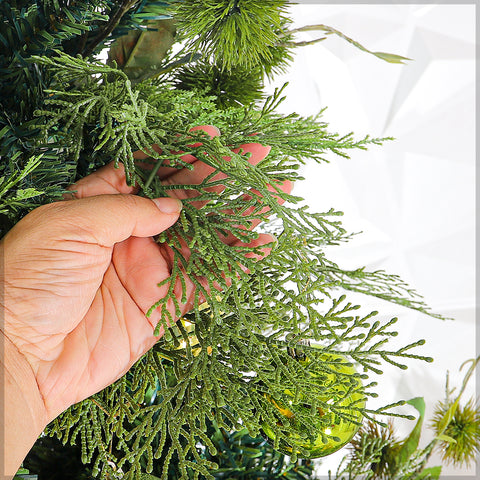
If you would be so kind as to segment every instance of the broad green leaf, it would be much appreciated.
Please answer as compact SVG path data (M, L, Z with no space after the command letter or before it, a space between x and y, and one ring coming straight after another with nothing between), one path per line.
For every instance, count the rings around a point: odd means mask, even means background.
M419 475L414 478L414 480L438 480L440 477L442 466L437 466L433 467L427 468L421 471Z
M441 434L436 437L435 438L439 440L444 441L451 443L457 443L457 441L453 438L449 436L444 434Z
M382 52L369 52L371 53L377 57L386 61L390 63L403 64L407 61L411 60L411 59L399 55Z
M419 413L419 417L415 426L409 435L402 444L398 454L398 465L401 465L407 462L418 447L419 442L421 433L421 430L425 414L425 400L421 397L416 397L406 402L406 403L411 405L416 408Z
M445 413L441 422L437 430L441 432L445 430L451 422L454 417L456 411L459 403L460 397L456 397L458 398L453 402Z
M117 39L112 45L109 52L108 63L115 61L118 67L122 69L132 81L140 81L156 73L161 70L166 54L174 42L175 30L175 26L172 19L165 19L146 22L147 29L143 30L131 30L128 34Z

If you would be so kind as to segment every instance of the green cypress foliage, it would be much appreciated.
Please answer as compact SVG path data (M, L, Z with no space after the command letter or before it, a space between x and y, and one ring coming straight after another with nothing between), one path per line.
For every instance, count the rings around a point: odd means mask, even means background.
M360 415L373 420L373 414L401 415L392 411L402 401L373 411L363 404L363 399L376 395L368 372L381 373L382 364L390 363L406 369L402 359L432 360L412 352L423 340L395 350L388 347L389 338L396 335L394 319L383 322L374 319L377 312L363 314L340 291L360 292L428 313L426 305L399 277L381 271L345 270L326 258L323 247L349 240L335 212L311 213L299 197L280 191L279 182L302 180L298 170L306 161L323 162L331 152L348 158L349 149L362 149L390 140L331 133L319 116L306 118L275 113L283 92L281 88L259 105L256 92L235 96L242 86L235 83L223 98L208 80L204 89L197 88L202 81L186 79L216 74L230 85L236 72L262 67L266 74L273 73L280 50L275 50L278 33L287 23L284 1L206 1L174 2L171 10L163 1L38 1L2 2L0 11L7 20L0 24L2 88L0 127L0 198L4 232L33 207L59 198L69 184L111 161L125 166L127 182L141 186L141 194L151 198L167 195L179 186L162 184L155 173L159 167L192 168L180 158L190 153L215 169L200 185L182 186L196 190L200 196L185 200L180 222L156 240L173 251L172 272L167 295L152 306L150 311L174 302L177 318L181 314L174 287L186 295L184 274L198 287L192 311L184 317L193 324L198 347L192 348L187 330L180 321L174 328L172 315L164 307L157 329L163 326L167 333L122 379L94 396L71 407L48 426L45 433L67 443L80 443L82 460L91 464L93 474L106 478L134 479L161 467L160 477L167 478L174 464L180 478L212 478L219 447L206 432L210 421L225 432L247 429L252 438L257 437L265 423L275 428L275 447L285 443L307 458L310 452L292 439L311 440L318 435L312 423L328 425L332 415L357 423ZM149 71L143 81L129 78L129 72L93 59L102 47L145 22L162 19L172 13L188 48L175 56L165 58L156 75ZM277 236L270 255L259 262L253 258L262 252L247 246L228 246L217 235L232 235L246 244L265 230ZM250 165L242 151L233 154L232 150L252 141L271 146L270 154L256 166ZM211 139L190 128L207 124L218 126L222 135ZM289 403L296 421L287 422L271 399ZM216 63L184 66L192 61L197 48ZM146 152L151 169L134 163L133 151ZM356 365L359 372L339 371L339 357L345 366ZM291 350L302 352L310 361L301 364ZM352 394L362 399L347 406L341 403ZM187 261L182 254L182 242L193 252ZM247 228L260 219L263 226L252 231ZM213 190L220 182L226 188L220 193ZM220 181L214 178L219 172L228 177ZM325 443L334 435L323 434ZM194 203L208 201L199 209ZM163 153L151 149L156 143Z

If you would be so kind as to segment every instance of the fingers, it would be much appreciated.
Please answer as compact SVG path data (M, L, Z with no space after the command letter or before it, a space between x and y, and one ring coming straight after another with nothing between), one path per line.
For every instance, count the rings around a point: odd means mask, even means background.
M220 135L220 131L217 127L209 125L204 125L191 128L190 131L194 132L195 131L202 132L211 138L215 137ZM175 173L179 172L179 169L177 168L162 166L157 171L157 176L162 179L164 179ZM179 157L183 162L191 164L197 160L193 155L189 154L186 154ZM134 158L137 160L143 160L150 157L147 154L141 151L134 152ZM157 145L153 145L152 147L156 152L161 154L162 152L161 148ZM202 145L200 141L190 146L197 147ZM152 168L152 165L143 164L147 170ZM178 152L170 152L173 153L184 153L180 151Z
M124 166L120 163L118 168L115 168L114 161L110 163L91 174L85 177L68 187L68 190L72 191L72 195L65 195L63 199L68 200L75 198L79 199L104 194L134 194L138 192L138 187L128 186L126 183Z
M103 194L131 194L138 192L138 187L130 187L126 185L124 167L122 163L117 169L110 163L71 186L69 190L77 190L75 197L80 199ZM204 179L215 173L216 169L197 159L192 155L182 155L182 160L192 164L192 170L184 168L180 170L168 167L161 167L157 173L165 185L190 185L189 189L175 189L170 191L169 196L182 200L196 198L200 193L195 186L201 184ZM247 143L231 151L235 153L250 154L248 161L251 165L256 165L266 157L270 150L270 146L263 146L258 143ZM207 125L192 128L191 131L202 131L211 138L220 135L219 130L213 126ZM264 215L270 210L268 206L259 211L255 211L255 207L251 207L243 212L246 217L253 214ZM203 189L208 192L221 193L226 187L220 184ZM227 178L226 174L219 172L208 181L219 182ZM231 233L221 238L230 245L239 238ZM261 220L253 219L247 226L237 226L242 229L253 229ZM289 193L292 188L291 182L286 181L279 188L284 192ZM251 193L244 196L246 203L254 196L260 197L258 191L251 189ZM190 202L194 207L199 208L205 205L206 201ZM135 155L137 159L146 158L146 154L137 151ZM234 210L224 210L227 215L235 215ZM161 153L159 146L155 144L152 148ZM284 201L277 195L277 199L280 204ZM223 157L227 163L231 157ZM272 193L276 190L272 187L268 187ZM192 146L199 146L202 144L198 142Z
M253 259L257 261L261 260L270 254L274 244L276 241L275 237L268 234L260 234L257 238L248 242L243 242L237 239L231 246L239 252L243 257ZM235 275L238 279L238 270L234 271L231 267L227 271L223 271L221 274L223 281L221 286L219 281L214 281L212 287L219 292L223 291L224 287L230 287L232 283L232 279ZM201 283L208 295L210 292L210 288L208 283L205 278L197 278ZM247 274L251 273L250 271L243 263L237 262L242 271ZM201 301L207 300L204 296L200 294ZM257 251L251 251L252 248L257 248ZM190 307L193 306L193 298ZM248 247L249 252L245 252ZM186 313L187 311L181 313Z
M120 163L119 167L115 168L114 161L92 173L67 188L72 191L72 195L65 195L63 199L68 200L75 198L79 199L104 194L136 194L139 190L138 186L128 186L126 182L124 165ZM209 175L215 172L215 168L208 165L189 153L180 157L184 162L193 164L193 170L168 167L160 167L157 174L166 185L198 185ZM242 149L244 154L250 153L249 163L253 165L257 164L267 156L270 150L270 146L263 146L257 143L249 143L231 151L238 154ZM172 190L170 196L180 199L191 198L200 195L196 189ZM221 135L219 129L210 125L193 127L190 131L202 131L211 138ZM225 187L221 185L205 189L208 191L220 193ZM137 160L146 159L148 155L138 150L134 155ZM213 177L211 181L217 181L227 178L227 174L219 173ZM157 144L151 147L160 154L161 150ZM200 202L194 204L197 209L205 204ZM224 161L229 161L231 157L224 157ZM202 144L198 142L191 146L199 146Z
M268 185L268 190L273 193L273 196L280 206L286 201L278 195L275 194L279 189L283 192L289 194L293 188L293 183L287 180L288 181L279 182L274 185L276 186ZM247 220L249 216L260 217L264 217L270 213L271 209L268 205L258 210L258 207L253 206L246 209L241 213ZM263 221L261 218L252 218L247 225L235 225L235 227L244 230L252 230ZM242 239L230 232L226 235L218 234L223 242L231 245ZM261 202L261 195L257 190L252 189L250 194L246 194L242 197L246 203L251 200L253 196L257 197L259 202ZM228 209L223 212L227 215L235 216L239 214L233 210Z
M192 189L174 190L171 191L171 195L182 200L194 198L200 194L193 186L201 183L203 179L215 172L215 168L201 161L197 160L193 164L193 170L184 169L176 172L163 181L164 184L181 185L192 185ZM249 143L232 150L234 153L251 154L247 161L252 165L257 165L267 156L271 148L270 146L264 146L258 143ZM293 183L289 181L275 184L275 186L269 185L268 190L273 193L279 190L285 193L290 193L293 187ZM257 207L250 207L243 212L243 216L247 217L254 214L263 216L270 211L270 207L266 206L259 211L255 211ZM220 238L227 244L232 244L238 240L238 237L231 233L225 235L219 234ZM251 221L248 226L236 226L237 228L252 230L262 221L257 218ZM204 190L210 192L220 193L225 189L224 185L219 184ZM253 196L260 197L259 191L252 189L250 194L243 195L245 202L251 200ZM211 181L218 181L227 178L227 174L219 173L212 177ZM191 201L191 205L196 208L200 208L209 202L203 201ZM227 208L224 213L232 216L239 213ZM279 195L274 195L279 204L283 204L284 200ZM229 161L231 157L224 157L224 161Z
M159 299L167 296L170 283L158 287L159 283L171 276L173 257L173 252L163 245L159 245L151 238L138 238L132 237L126 241L116 245L114 249L112 259L117 273L123 285L142 312L146 314L149 310ZM185 276L187 303L193 302L194 288L193 283ZM154 329L161 318L161 311L159 307L147 318ZM179 303L182 296L182 286L179 279L175 288L175 293ZM168 309L173 319L177 319L175 315L175 306L171 300L164 308ZM184 309L189 310L192 304Z
M250 251L242 255L246 258L251 258L257 261L261 260L270 254L276 239L272 235L266 234L259 234L258 238L246 243L239 240L234 241L231 246L237 249L241 254L244 248L259 248L254 252ZM242 270L246 273L251 273L245 266L241 265Z
M216 172L215 168L201 161L197 160L192 163L193 169L191 170L183 169L163 180L164 185L200 185L204 179ZM252 165L256 165L262 161L268 154L271 148L270 146L263 146L257 143L243 144L238 148L231 150L235 153L239 153L242 149L242 154L246 154L250 153L252 155L248 159L248 163ZM174 190L171 191L171 195L183 200L187 199L194 198L200 194L197 189L191 188L192 189ZM206 188L205 191L210 192L221 193L226 187L220 184L215 186ZM226 174L219 172L208 181L213 182L228 178ZM191 202L195 208L200 208L208 202ZM222 157L226 162L230 161L231 157Z
M170 287L168 283L159 287L158 284L171 276L173 257L173 252L163 245L158 245L152 238L137 238L133 237L115 246L112 259L115 266L115 270L122 284L136 304L145 315L160 298L165 298ZM181 316L192 309L195 297L196 286L185 274L183 283L177 278L174 288L175 295L179 303ZM232 246L241 252L246 247L252 248L259 247L259 251L246 253L244 257L260 260L269 254L272 248L271 244L275 239L271 235L261 234L258 238L248 243L237 240ZM175 313L175 306L172 301L153 311L148 320L153 330L161 319L161 308L167 308L174 322L178 317ZM209 284L205 279L196 278L203 286L205 294L200 292L200 302L205 301L206 297L210 292ZM228 287L232 281L230 272L223 272L224 284ZM212 286L220 292L223 288L215 281ZM246 274L250 272L244 265L239 265ZM184 256L188 259L188 252L184 252ZM182 295L186 300L181 302Z
M69 200L75 198L79 199L104 194L136 194L139 190L138 186L128 186L126 182L124 165L121 162L116 169L113 162L110 163L78 181L67 188L72 191L71 195L66 194L63 200ZM193 127L190 131L202 131L211 138L221 135L218 128L210 125L201 126ZM162 167L158 170L157 175L162 178L172 174L178 172L178 168ZM150 156L140 150L134 153L135 160L144 160ZM191 155L183 155L181 158L184 162L193 163L197 159ZM152 149L158 153L162 153L161 148L157 145L153 145ZM198 146L202 144L197 143L192 146Z
M118 195L100 195L81 199L71 202L59 202L39 207L49 209L49 217L60 216L64 226L72 225L76 228L64 229L71 236L70 240L81 241L88 243L96 243L100 245L110 247L132 236L147 237L159 234L174 224L178 218L181 210L181 202L168 197L152 200L137 196L117 194Z

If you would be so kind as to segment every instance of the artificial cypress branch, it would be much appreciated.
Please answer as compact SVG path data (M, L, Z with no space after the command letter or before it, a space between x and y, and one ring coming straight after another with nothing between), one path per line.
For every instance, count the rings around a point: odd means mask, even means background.
M13 20L0 26L7 50L0 65L9 72L7 86L12 98L2 98L0 153L11 161L2 163L4 209L11 224L40 203L57 200L68 185L112 161L124 164L128 185L139 184L140 194L150 197L176 196L179 190L195 190L196 197L185 198L180 222L158 238L159 247L172 254L172 276L164 282L168 293L150 308L161 310L158 330L162 325L167 333L128 373L107 389L72 407L47 426L46 433L65 442L80 442L83 462L90 462L94 474L103 478L136 478L155 469L166 480L174 465L180 478L213 478L218 445L205 433L213 421L219 431L247 430L253 439L262 431L276 447L292 453L292 463L298 455L308 457L314 441L339 443L337 435L329 430L332 420L357 424L376 415L404 416L391 410L403 402L398 402L372 411L364 400L375 395L368 373L380 373L385 362L404 368L402 358L432 360L411 352L422 340L396 350L388 347L396 319L385 322L373 321L376 312L357 314L358 306L347 302L339 290L355 290L430 314L424 303L397 277L383 272L345 271L325 257L324 246L349 240L338 219L339 212L310 213L301 198L285 193L278 187L281 182L301 180L299 169L307 161L325 162L327 153L348 157L349 149L364 149L388 140L330 133L321 116L303 118L296 114L284 116L275 112L283 99L280 88L260 106L234 82L246 69L260 70L251 78L260 81L264 71L268 76L288 60L288 49L278 46L279 39L289 42L291 33L286 30L285 1L272 0L268 4L252 0L213 2L170 2L191 53L167 64L169 75L134 84L125 71L73 54L86 45L86 56L145 21L163 18L166 2L37 2L28 8L0 7ZM180 169L193 167L181 157L192 155L213 169L200 185L172 185L161 181L155 171L164 166ZM247 245L265 230L277 237L271 254L259 262L260 250ZM192 310L174 325L181 312L174 288L187 295L186 281L197 287ZM253 142L271 146L270 154L258 165L250 165L246 146ZM217 125L222 135L209 138L191 128L207 124ZM219 77L231 87L226 101L211 87ZM194 58L198 47L214 64L183 65ZM227 234L244 243L230 246L220 240ZM13 78L26 87L15 93L8 84ZM199 89L204 75L210 78L210 88ZM134 156L142 151L147 157L140 165ZM200 441L206 453L196 451ZM25 32L34 31L31 43ZM186 258L185 244L192 253Z
M79 125L102 157L89 159L95 163L115 158L123 163L130 183L138 182L144 194L153 197L176 194L177 185L164 184L146 168L134 165L133 150L141 150L150 155L152 165L182 168L187 166L180 155L191 154L215 169L200 185L181 185L182 190L195 189L199 196L185 199L181 221L157 241L173 251L172 270L167 294L151 307L162 313L159 323L168 333L133 371L134 381L128 388L125 378L95 397L96 403L86 402L74 431L82 433L87 448L83 457L90 460L98 448L96 471L105 475L109 470L105 446L113 441L125 452L116 465L134 475L141 471L141 458L147 458L147 466L169 446L164 460L166 473L174 451L184 477L189 469L209 478L205 461L199 458L192 464L186 459L203 432L199 426L213 416L224 429L240 428L239 418L255 437L265 422L273 425L280 421L279 414L268 398L289 402L284 390L295 391L297 400L305 396L322 410L354 423L357 414L368 417L390 410L382 408L374 412L359 405L341 406L347 395L373 396L352 374L341 374L326 363L327 355L344 355L368 371L381 372L382 361L404 367L398 360L405 357L430 360L407 352L414 345L393 351L384 348L392 323L370 322L370 317L351 316L352 305L341 307L342 297L323 315L319 308L337 287L364 288L379 296L411 302L401 296L403 284L392 277L388 280L377 273L364 276L343 271L323 257L322 246L343 240L346 235L340 224L329 218L335 213L318 215L296 206L300 199L274 188L278 181L298 179L297 167L309 157L321 161L326 150L345 154L346 148L362 148L381 139L354 140L352 135L342 136L328 133L327 126L312 118L303 119L295 115L283 117L273 111L282 99L280 90L260 108L234 108L218 111L211 98L192 92L175 91L168 85L149 83L132 86L125 74L107 66L60 55L55 58L33 58L56 74L59 86L38 114L51 119L44 125L45 138L54 138L79 160L88 152L76 139L73 125ZM254 249L227 246L219 239L218 232L231 233L246 244L258 234L246 228L254 221L267 219L266 206L279 241L271 255L260 262L245 257L245 253L259 253ZM200 352L195 356L188 342L184 353L177 352L180 338L188 341L188 334L180 327L177 335L169 327L180 313L173 286L185 292L184 275L198 288L192 313L185 317L194 324ZM275 429L275 445L291 445L292 438L307 439L315 435L309 417L293 404L291 408L297 424ZM254 133L257 140L273 146L269 156L256 167L249 164L240 151L233 154L232 149L250 141ZM316 342L322 349L302 347L312 361L304 368L298 369L298 362L289 355L285 335ZM159 403L145 409L136 407L155 378L160 380ZM218 124L223 135L211 139L189 131L192 126L205 123ZM176 382L170 385L166 383L164 357L171 359ZM327 404L324 399L340 384L346 393L333 404ZM334 376L333 384L320 388L314 378L327 373ZM54 422L49 433L64 433L74 424ZM217 186L216 173L226 174L221 194L211 189ZM181 239L192 250L188 260L183 258ZM93 430L87 416L97 417L101 430ZM111 429L108 425L113 417L125 430ZM208 294L219 287L224 291L218 296ZM298 453L308 455L304 447L297 445ZM176 305L174 313L166 307L169 303ZM155 452L150 446L160 436ZM194 204L207 201L200 210ZM245 194L249 195L251 203L245 204ZM280 207L278 196L287 202ZM411 308L423 308L412 301ZM209 302L204 306L201 293ZM77 89L69 89L74 80ZM257 372L253 378L246 372Z

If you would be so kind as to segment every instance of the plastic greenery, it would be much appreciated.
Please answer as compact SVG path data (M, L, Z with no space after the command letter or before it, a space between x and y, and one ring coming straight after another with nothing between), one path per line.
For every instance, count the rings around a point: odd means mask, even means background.
M214 96L216 103L219 108L224 108L241 105L248 105L263 98L263 73L261 69L247 69L244 67L236 67L227 71L216 65L201 62L197 62L194 66L187 65L176 71L174 79L176 88L187 91L196 90L202 91L208 96Z
M451 398L455 390L449 388L449 378L447 374L445 401L438 402L431 422L431 426L434 430L436 434L436 441L434 446L441 451L443 460L447 463L452 463L456 465L464 464L468 465L474 462L476 456L480 451L480 409L477 401L472 398L463 405L459 404L465 388L475 369L480 359L480 357L466 362L459 368L461 369L468 363L472 363L466 374L460 391L455 398Z
M333 478L337 480L429 480L439 480L442 466L425 466L432 452L436 450L441 452L445 462L468 466L478 452L479 408L471 399L463 406L458 402L476 364L475 360L466 374L461 390L456 397L452 398L454 390L449 388L447 375L446 398L439 403L429 423L437 436L424 448L420 448L420 432L425 416L424 404L421 398L412 399L410 403L418 409L419 415L416 425L406 438L400 439L395 435L393 420L383 426L370 420L365 422L351 443L349 455L345 456ZM207 434L217 449L217 454L213 457L205 446L201 446L198 454L218 463L219 469L209 471L217 479L240 478L251 480L257 479L260 472L263 479L274 480L285 478L292 480L316 479L311 460L300 460L295 464L276 451L261 437L251 438L246 429L229 432L219 428L215 422L207 421ZM62 446L55 438L40 438L23 464L31 471L39 473L40 478L62 479L67 473L72 480L91 478L91 465L83 466L80 461L81 449L76 446ZM156 389L150 389L145 396L145 403L149 405L159 401ZM174 480L180 475L173 461L169 466L168 479ZM157 479L161 472L161 462L154 464L151 480ZM197 340L187 325L190 345L198 347ZM166 370L171 372L172 364L167 363ZM465 442L466 432L469 440Z
M439 401L429 424L435 432L435 438L423 448L419 447L422 427L425 416L425 403L423 398L418 397L406 402L418 409L419 415L415 426L407 437L399 440L394 435L392 422L383 427L369 421L361 427L351 445L351 453L343 458L334 477L330 474L329 479L343 480L438 480L443 466L426 466L434 450L440 451L443 461L458 466L469 466L474 460L480 446L480 410L477 403L472 399L462 406L460 401L467 385L472 376L479 361L480 357L465 362L460 368L471 362L470 367L466 373L459 392L453 399L452 395L455 390L449 388L449 377L447 372L445 401Z
M278 41L279 35L283 30L288 20L285 14L286 0L265 0L261 2L253 0L202 0L193 0L188 2L176 1L171 2L173 9L173 14L178 20L178 26L181 34L188 35L191 48L202 51L206 55L213 54L215 60L228 70L234 67L242 67L251 68L260 65L271 66L276 56L272 51Z
M175 88L186 84L186 67L176 76L175 70L198 59L196 49L206 49L201 61L216 60L212 66L223 76L261 66L268 76L278 67L283 47L275 43L288 22L284 1L211 2L97 1L2 1L0 12L8 21L0 24L1 113L0 117L1 193L4 232L36 205L59 199L69 184L113 160L125 167L127 183L140 185L140 194L151 198L168 195L179 186L161 183L155 173L164 164L176 168L192 168L181 157L189 153L214 169L201 184L180 187L198 192L194 198L186 198L180 221L156 241L172 251L172 273L165 285L167 293L150 308L162 313L157 329L163 326L167 334L115 384L64 412L44 432L71 444L80 442L82 461L91 463L93 476L132 479L160 468L160 478L167 478L172 464L178 469L178 478L212 478L219 447L206 432L210 421L222 431L247 430L254 439L266 423L275 431L274 448L287 445L294 450L291 461L311 455L304 443L317 437L319 424L323 443L335 439L328 427L335 418L359 425L361 417L379 422L378 415L406 416L391 410L403 401L373 410L363 400L376 395L369 373L380 373L385 362L405 368L404 359L432 360L412 351L424 340L396 349L388 347L397 320L375 321L376 312L363 313L346 299L343 290L359 292L430 314L424 302L399 277L381 271L345 270L324 256L324 247L348 240L349 236L338 220L340 212L310 212L299 197L280 191L280 182L302 180L298 170L306 161L320 163L335 154L347 157L350 149L364 149L387 140L331 133L320 117L276 114L283 88L260 104L240 93L242 82L232 83L226 100L207 83L207 88ZM148 59L148 28L158 37L156 26L173 14L187 47L176 55L154 56L153 63L139 62L131 70L137 49ZM187 296L185 276L196 286L193 309L184 318L194 325L195 344L181 321L169 328L181 314L174 288ZM260 251L247 245L260 233L267 230L278 238L269 256L257 262ZM253 167L240 147L253 142L271 146L269 156ZM222 135L210 138L191 128L208 124L218 126ZM117 40L107 66L92 56ZM274 403L288 403L292 416L288 422ZM145 152L149 158L141 166L133 160L135 151ZM243 242L230 247L219 239L227 234ZM166 46L175 34L173 28L164 28ZM303 353L310 361L301 363L291 350ZM192 251L188 261L181 252L184 244ZM124 35L140 29L126 42ZM248 228L260 221L261 227Z
M309 460L299 460L295 463L290 461L288 457L274 450L272 446L261 436L253 438L249 435L247 429L236 431L227 431L218 427L215 421L208 420L206 426L206 435L210 438L217 451L214 457L202 443L197 445L199 455L218 464L218 468L209 470L215 479L219 480L233 478L248 480L256 480L260 471L262 478L268 480L305 480L313 477L313 462ZM67 477L72 480L86 480L92 478L91 464L84 465L81 460L81 448L77 445L72 446L62 445L60 441L53 437L43 437L38 440L24 463L30 470L37 473L40 479L45 478L52 480L62 480ZM161 477L163 464L155 461L151 475L141 475L140 478L153 480ZM175 480L180 476L175 456L168 469L168 480ZM145 403L149 405L153 404L159 400L155 394L156 390L152 389L147 392ZM166 366L167 371L173 369L171 364Z
M473 462L480 450L480 411L475 401L471 398L464 406L458 406L449 425L442 436L443 440L441 443L442 457L446 464L452 463L456 466L464 464L469 464ZM440 403L436 411L432 422L437 432L441 429L441 423L448 412L449 407L448 404Z
M286 30L278 36L284 40L278 45L285 47L300 46L304 46L320 42L326 39L328 35L336 35L352 44L357 48L365 52L373 55L382 60L392 63L402 64L411 59L394 54L383 52L375 52L371 51L356 41L334 28L323 24L319 24L315 25L310 25L297 28L290 30ZM292 35L302 32L306 32L308 31L320 31L325 33L325 36L313 40L297 42L292 40Z
M296 207L300 199L274 188L279 181L299 179L297 168L308 158L320 161L327 150L343 154L350 148L362 148L378 139L354 140L351 135L341 137L327 132L326 125L313 118L285 117L273 113L282 92L267 100L262 109L237 107L218 111L212 99L189 92L175 91L163 84L139 84L133 87L125 74L112 68L60 54L54 58L32 57L35 64L48 66L62 89L48 90L50 97L36 114L44 118L44 139L56 145L86 173L110 159L124 163L128 182L138 182L144 194L153 197L165 195L177 185L162 185L152 173L162 164L185 166L178 152L190 153L216 169L201 185L190 186L200 194L185 201L181 220L157 241L167 243L174 252L168 293L151 308L161 307L161 321L168 334L131 370L131 382L126 377L97 395L71 408L49 426L48 433L74 442L79 435L85 446L84 459L90 461L94 453L98 453L96 468L112 473L111 461L131 475L140 471L140 459L146 454L148 472L155 457L161 456L168 438L172 442L165 460L165 476L171 456L176 451L182 474L187 478L189 468L208 477L206 468L213 465L198 456L193 463L185 458L199 439L215 451L203 432L206 419L213 418L227 430L246 427L256 437L263 422L277 423L279 414L264 395L284 399L286 387L313 404L347 419L354 419L357 408L368 418L374 412L352 405L350 412L325 403L329 388L335 390L339 384L348 385L347 393L362 392L362 396L375 395L351 375L336 375L333 382L320 388L310 377L336 371L321 358L327 353L340 353L368 371L379 372L382 360L401 366L401 358L423 358L409 351L422 341L392 352L384 347L396 318L386 324L371 320L375 313L364 316L355 313L358 307L344 302L344 298L330 300L330 291L340 286L398 301L403 292L411 308L425 308L417 299L408 300L408 291L402 282L383 273L347 272L325 258L321 247L346 240L346 233L336 219L336 212L310 213L306 207ZM188 344L184 353L172 353L180 344L167 325L174 320L165 305L176 302L173 285L187 293L182 279L185 271L197 288L193 311L186 317L194 324L201 351L195 356ZM246 244L259 233L243 228L258 219L268 222L279 240L271 255L259 262L244 255L258 253L254 248L224 245L216 232L232 234ZM241 153L233 153L232 149L250 141L256 132L255 141L273 146L267 158L253 168ZM323 350L303 346L313 361L302 369L286 350L300 340L311 340L322 345ZM287 441L292 429L304 437L314 434L307 418L277 432L277 440ZM223 135L210 139L202 135L196 144L191 127L204 124L208 120L219 127ZM145 409L139 408L146 390L159 381L162 402ZM153 170L144 170L132 162L132 151L141 149L152 156ZM174 365L176 383L168 384L162 359L167 352ZM136 439L120 460L109 451L108 444L122 450L130 439ZM220 182L214 178L218 171L227 175L221 194L211 190ZM188 262L183 258L180 237L193 251ZM150 148L156 143L164 153L158 154ZM209 201L199 210L194 203L200 201ZM150 442L157 438L158 445L153 451ZM203 305L202 296L208 297L208 306ZM221 288L221 295L208 294ZM185 340L186 332L177 324ZM281 207L277 198L287 201Z

